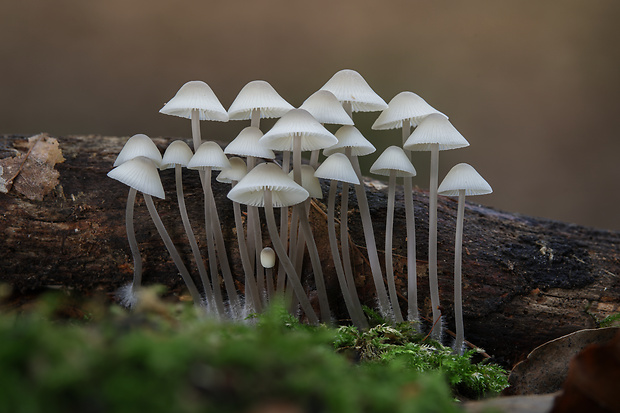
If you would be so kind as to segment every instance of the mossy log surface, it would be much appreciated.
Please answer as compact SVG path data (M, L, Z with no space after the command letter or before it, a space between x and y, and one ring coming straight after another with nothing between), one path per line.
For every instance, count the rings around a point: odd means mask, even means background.
M463 248L463 289L466 338L506 364L513 364L538 345L576 330L595 327L598 321L620 309L620 233L502 212L468 202L466 206ZM59 173L59 183L40 200L31 200L14 189L0 196L0 231L0 282L12 284L14 291L23 293L46 288L64 288L87 294L98 292L111 293L131 280L133 269L124 223L127 188L106 176L127 137L67 136L57 138L65 161L54 166ZM148 214L142 197L138 196L135 213L135 226L144 264L144 283L163 283L176 293L184 291L183 283ZM453 256L457 201L440 196L438 204L438 262L441 304L447 328L453 328ZM428 193L416 188L413 193L416 219L418 291L421 314L431 314L428 290ZM167 199L156 201L157 210L198 285L200 281L179 215L174 184L174 170L161 172ZM373 306L374 288L365 254L364 238L354 191L350 191L349 229L354 250L353 256L359 294L363 302ZM321 257L333 311L339 316L345 314L330 256L324 202L316 200L311 211L312 226ZM232 205L226 196L230 186L216 182L214 173L213 186L229 257L239 290L243 292L243 269L238 255ZM396 279L402 309L406 312L406 226L402 187L397 190L395 218L394 260ZM184 189L191 222L206 261L203 197L197 172L184 170ZM379 182L369 180L366 187L378 246L382 255L388 189ZM24 145L25 136L0 136L0 158L15 157ZM305 283L312 289L312 267L304 265ZM155 142L163 152L170 139L156 138ZM264 227L265 247L270 243ZM329 182L323 182L324 194Z

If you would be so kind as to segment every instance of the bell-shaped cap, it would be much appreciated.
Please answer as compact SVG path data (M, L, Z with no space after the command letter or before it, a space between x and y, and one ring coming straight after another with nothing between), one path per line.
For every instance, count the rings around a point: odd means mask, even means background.
M351 148L351 156L364 156L375 152L376 148L368 141L356 127L345 125L336 131L335 135L338 140L336 144L327 148L323 151L324 155L328 156L334 153L339 152L344 153L346 148Z
M411 151L431 151L433 143L438 145L440 151L460 148L469 146L469 142L459 133L444 115L440 114L430 114L423 119L406 141L402 148Z
M446 196L458 196L460 190L464 190L466 196L488 194L492 193L492 189L488 182L470 165L465 163L461 163L454 166L448 173L438 188L438 194Z
M237 203L253 206L264 207L264 191L269 189L272 193L272 207L284 207L294 205L304 201L308 198L309 194L304 188L294 182L278 165L271 163L263 163L258 165L250 171L247 174L228 194L228 198Z
M162 163L162 157L160 151L151 139L147 135L141 134L135 134L125 144L118 155L113 165L115 167L120 165L125 162L134 158L142 156L150 159L158 166Z
M303 109L309 112L315 119L321 123L326 124L353 125L354 123L334 94L326 90L319 90L306 99L300 107L300 109Z
M396 177L414 177L417 173L414 167L405 153L403 149L397 146L390 146L384 150L384 151L377 159L370 168L370 172L375 174L389 176L393 170Z
M275 266L276 260L276 255L275 251L271 248L270 247L266 247L264 248L263 248L260 254L260 258L261 264L263 268L272 268Z
M313 167L309 165L301 165L301 183L302 187L308 191L310 197L317 199L322 199L322 189L318 178L314 176L315 171ZM289 171L289 177L292 178L294 177L294 171Z
M274 159L275 155L273 151L262 144L259 141L263 134L259 128L255 127L247 127L242 130L236 138L228 144L224 150L224 153L228 155L234 155L244 157L254 157L268 159Z
M160 113L191 119L191 113L193 109L198 110L200 120L208 120L228 122L228 114L211 88L204 81L191 81L186 83L181 87L173 98L165 104Z
M201 144L198 149L189 162L187 166L188 169L204 169L209 167L213 170L221 170L230 167L230 163L219 144L211 141L208 141Z
M272 128L259 140L261 144L273 150L284 151L294 151L294 138L301 138L301 151L309 151L322 149L333 145L337 142L337 138L314 118L310 113L303 109L292 109L276 122Z
M318 178L333 180L357 185L361 183L356 173L347 156L342 153L334 153L327 158L317 169L314 175Z
M404 120L409 120L411 126L416 126L421 122L424 117L434 113L444 115L435 109L422 98L418 95L412 92L405 91L398 94L388 103L388 107L381 113L372 126L373 130L381 130L401 128Z
M175 165L180 165L186 167L193 155L193 153L189 146L183 141L179 140L175 140L167 147L164 153L160 167L162 170L175 167Z
M387 106L386 102L373 90L359 73L353 70L346 69L338 72L331 77L321 88L321 90L327 90L333 93L340 102L351 102L353 112L370 112L384 110Z
M294 107L281 97L276 91L267 81L260 80L250 82L243 87L229 108L228 113L230 120L244 120L251 119L252 110L260 110L260 118L277 118L282 116Z
M231 167L223 169L216 178L218 182L231 184L231 183L240 181L247 173L247 167L245 162L241 158L237 157L230 157L229 160Z
M165 194L158 171L157 167L151 159L144 157L136 157L121 164L108 172L107 176L133 188L140 192L159 198L164 199Z

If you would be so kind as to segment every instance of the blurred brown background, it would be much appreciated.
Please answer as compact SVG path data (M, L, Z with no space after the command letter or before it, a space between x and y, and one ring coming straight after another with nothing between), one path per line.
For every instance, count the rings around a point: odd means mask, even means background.
M619 155L620 70L620 3L616 0L578 1L396 1L263 0L249 2L181 0L55 0L2 0L0 8L0 133L99 134L129 136L139 132L154 136L190 137L189 121L159 114L159 110L187 80L206 80L226 108L249 80L267 79L285 99L297 107L337 71L345 68L356 69L387 102L402 90L414 91L447 115L471 144L469 148L441 153L440 159L442 176L457 162L470 162L492 185L496 193L471 200L505 210L620 231ZM371 132L369 127L379 113L354 115L360 130L380 149L400 141L399 131ZM245 125L242 121L225 124L203 123L203 139L232 140ZM428 154L417 154L414 162L419 173L418 186L427 189Z

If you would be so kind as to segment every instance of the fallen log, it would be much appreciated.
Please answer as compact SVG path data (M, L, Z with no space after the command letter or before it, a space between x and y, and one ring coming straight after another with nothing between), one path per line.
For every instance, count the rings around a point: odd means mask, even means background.
M465 333L468 340L484 348L500 362L510 366L542 343L577 330L596 327L598 321L620 309L620 233L508 213L466 202L463 249L463 286ZM100 292L112 293L132 279L133 267L125 231L124 216L127 188L106 176L127 137L79 136L57 137L61 156L55 152L52 137L37 137L54 155L51 160L25 157L36 140L20 136L0 136L0 188L8 192L0 195L0 230L0 283L9 283L18 294L50 287L68 289L85 294ZM150 218L140 195L135 210L136 236L143 258L143 282L164 284L177 293L184 290L183 283ZM453 328L453 254L457 201L440 196L438 204L438 270L442 311L448 328ZM412 194L415 204L419 303L422 315L431 315L428 293L428 193L416 188ZM193 257L180 220L174 189L174 170L165 170L161 175L167 198L156 202L158 212L197 283L199 279ZM354 194L351 190L349 225L354 254L356 280L361 300L370 306L374 305L374 287L365 255L362 227ZM319 199L313 203L311 218L335 316L345 314L330 256L326 224L325 205ZM231 265L238 289L243 292L243 272L237 249L232 206L226 196L230 186L212 181ZM406 312L406 226L402 187L396 194L394 254L396 280L402 310ZM206 250L201 187L197 171L187 171L184 175L184 189L190 219L202 250ZM383 247L387 192L382 182L366 180L366 185L378 247ZM306 264L304 279L312 290L311 266ZM156 138L155 142L162 151L172 139ZM270 241L264 230L265 246ZM329 183L323 183L324 194Z

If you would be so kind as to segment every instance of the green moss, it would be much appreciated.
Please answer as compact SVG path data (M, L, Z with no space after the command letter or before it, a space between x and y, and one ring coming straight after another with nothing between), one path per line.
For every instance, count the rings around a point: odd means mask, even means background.
M282 404L295 406L301 411L352 412L448 412L458 410L453 401L455 389L464 384L481 394L487 392L490 373L485 373L485 366L473 365L467 359L449 355L447 350L429 350L426 345L414 343L418 336L408 327L396 328L381 325L361 334L351 327L331 328L324 326L312 327L298 323L279 305L244 324L215 322L198 316L191 306L156 303L139 313L128 313L116 307L94 310L80 320L58 321L53 316L54 300L46 300L37 312L18 316L0 315L0 399L6 411L17 412L171 412L240 412ZM360 346L363 341L364 355L353 362L342 353ZM505 376L497 375L497 383L505 383Z
M600 328L611 327L615 327L620 326L620 313L616 313L608 316L599 322L599 326Z

